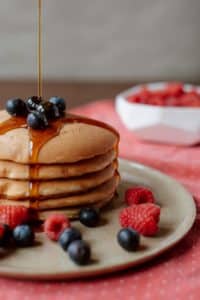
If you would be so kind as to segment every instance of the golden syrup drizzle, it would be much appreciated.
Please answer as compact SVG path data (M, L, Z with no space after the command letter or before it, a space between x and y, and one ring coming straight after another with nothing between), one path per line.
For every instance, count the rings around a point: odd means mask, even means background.
M55 121L50 123L48 128L47 128L44 130L34 130L30 128L29 131L30 140L29 147L30 160L30 164L36 164L38 163L38 159L39 153L44 144L45 144L54 137L58 135L63 124L62 121L62 119L59 119Z
M118 138L119 141L119 133L111 126L103 122L93 119L87 118L83 116L74 115L70 114L68 114L63 118L61 119L63 124L63 125L67 123L84 123L89 125L98 126L96 127L101 127L110 131L114 133Z
M24 118L17 117L13 117L6 120L0 124L0 135L2 135L8 132L8 131L20 128L27 128L27 126L26 119Z
M30 206L33 208L37 209L39 204L40 195L39 190L39 182L38 178L40 167L38 163L38 159L41 148L50 140L54 137L58 135L62 126L62 122L60 118L57 121L51 122L48 128L44 130L34 130L30 128L29 129L29 141L30 139L29 146L29 186Z

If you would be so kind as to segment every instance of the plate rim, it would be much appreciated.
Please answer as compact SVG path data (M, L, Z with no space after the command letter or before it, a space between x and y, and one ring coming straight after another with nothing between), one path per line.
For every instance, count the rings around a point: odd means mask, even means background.
M129 269L132 267L142 265L146 262L154 259L175 246L177 244L186 236L192 227L195 221L196 217L196 205L191 193L180 183L175 179L168 175L154 168L132 161L120 158L119 159L119 164L122 169L124 165L129 165L135 168L139 169L143 169L158 176L164 177L179 186L186 195L191 202L191 212L186 221L187 221L186 226L184 226L184 230L182 229L175 238L164 247L160 249L155 248L151 251L144 257L137 259L137 261L128 262L118 265L114 264L107 267L88 270L84 270L84 267L78 267L74 270L69 272L58 272L54 273L41 272L37 274L30 270L30 272L22 270L17 271L13 271L12 272L13 268L8 266L0 266L0 276L11 278L21 279L26 280L39 280L43 281L48 280L71 280L84 278L88 279L92 276L99 277L97 276L108 275L114 273L114 272Z

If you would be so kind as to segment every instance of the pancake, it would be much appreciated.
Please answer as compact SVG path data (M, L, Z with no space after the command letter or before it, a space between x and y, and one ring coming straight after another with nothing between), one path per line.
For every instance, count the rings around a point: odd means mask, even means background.
M57 195L65 195L75 193L79 193L84 192L101 184L107 181L112 178L115 172L118 164L114 162L104 169L100 171L71 179L40 181L37 182L38 197L46 197ZM0 193L1 197L5 197L9 199L15 199L17 201L23 198L28 198L30 189L30 181L24 181L0 178Z
M37 178L34 178L34 174L32 174L32 178L30 178L29 165L21 164L9 161L0 161L0 178L5 178L21 180L36 179L44 180L53 179L57 179L74 177L83 175L89 173L96 172L101 170L108 166L116 157L116 150L111 150L106 153L102 155L99 155L93 158L85 160L80 161L76 163L67 164L41 165L38 166Z
M53 209L49 210L39 211L38 214L39 220L43 221L47 219L49 215L56 213L61 213L65 214L68 218L73 219L74 219L78 218L80 210L83 207L68 207L70 208ZM111 195L111 196L93 204L90 204L89 207L93 207L97 209L101 209L106 207L107 205L111 203L114 197L114 195Z
M76 116L78 121L63 124L59 134L53 137L47 142L43 146L40 150L36 163L44 164L73 163L107 153L110 150L117 147L118 141L118 135L112 130L102 127L100 122L95 125L87 123L84 118ZM7 160L26 164L30 163L29 155L30 149L30 141L29 130L26 128L17 128L0 135L0 160ZM2 123L10 118L6 111L0 111L0 122ZM45 129L40 136L45 135ZM67 119L73 118L70 114Z
M60 198L50 198L45 200L41 200L37 201L38 210L58 209L59 208L79 206L84 206L99 203L104 200L110 198L114 195L116 189L119 181L119 175L115 174L113 178L98 187L94 188L94 189L87 192L76 195L68 196ZM28 200L21 201L17 201L5 199L1 199L0 202L4 205L22 205L28 207L30 206L30 201Z

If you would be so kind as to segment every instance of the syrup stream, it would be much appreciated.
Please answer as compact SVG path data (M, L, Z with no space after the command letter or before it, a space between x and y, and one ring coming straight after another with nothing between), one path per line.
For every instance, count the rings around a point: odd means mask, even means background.
M37 55L37 59L38 77L38 96L41 97L42 97L43 92L42 73L42 0L38 0L38 25L37 34L38 38Z
M40 147L40 143L43 143L43 136L40 136L39 141L38 138L39 135L29 128L29 164L30 162L29 171L29 186L30 206L33 208L37 209L39 204L38 200L39 194L39 185L38 181L34 181L30 179L34 177L35 178L39 177L38 176L39 168L39 165L37 165L37 160ZM37 78L38 84L38 97L42 97L43 92L42 71L42 0L38 0L38 10L37 31L37 38L38 42L37 47L37 64L38 74ZM32 164L35 163L35 165Z

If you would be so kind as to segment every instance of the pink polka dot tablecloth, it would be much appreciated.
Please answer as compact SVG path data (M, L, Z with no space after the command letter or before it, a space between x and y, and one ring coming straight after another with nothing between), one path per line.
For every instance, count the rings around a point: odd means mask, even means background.
M121 135L120 149L119 153L121 157L140 162L158 169L174 177L183 184L193 195L196 201L198 214L194 226L187 236L174 248L158 258L140 267L126 271L99 278L94 278L89 280L54 282L33 282L0 278L0 300L92 300L154 300L162 299L163 300L200 300L200 220L199 216L200 194L200 146L186 148L167 145L162 145L147 143L143 143L137 140L132 133L128 132L120 121L114 109L113 101L106 100L91 103L85 106L74 109L73 112L101 120L111 124L118 129Z

